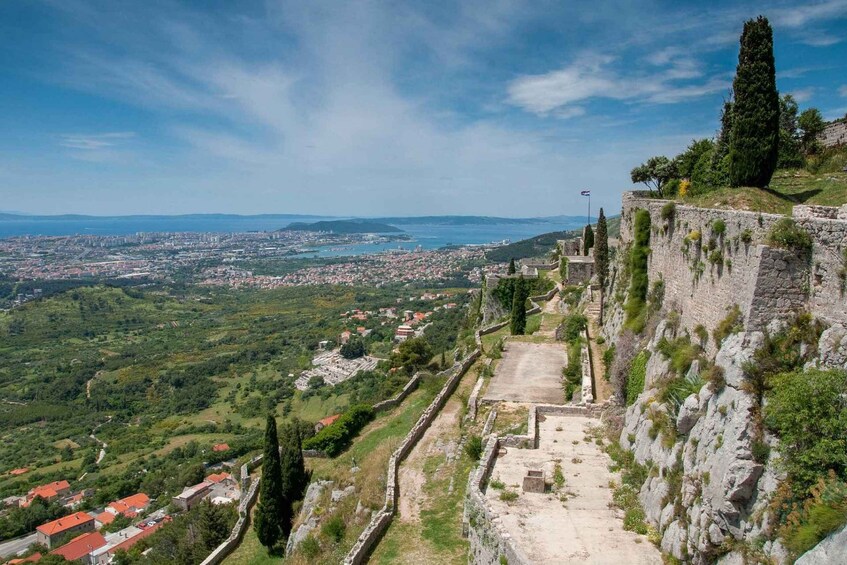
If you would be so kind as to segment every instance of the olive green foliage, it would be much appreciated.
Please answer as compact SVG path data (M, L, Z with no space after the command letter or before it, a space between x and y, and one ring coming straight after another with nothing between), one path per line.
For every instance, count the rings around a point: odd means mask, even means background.
M276 419L270 414L267 418L262 466L262 476L259 487L259 500L254 515L254 529L261 544L270 550L276 547L278 543L284 539L285 532L284 524L290 524L292 516L291 506L285 499L282 487L282 477Z
M822 133L825 127L825 122L819 110L815 108L810 108L803 111L798 118L798 126L801 131L800 142L802 151L807 154L813 154L820 151L820 143L818 139L819 134Z
M601 291L605 288L606 283L608 279L609 263L608 230L607 223L603 208L601 208L598 217L594 251L595 267Z
M699 357L702 351L699 345L692 343L689 335L684 335L673 340L669 340L663 337L657 345L657 349L664 357L670 361L670 367L680 376L686 373L695 359Z
M524 335L526 328L526 302L529 296L528 288L525 280L520 276L515 282L511 313L510 330L512 335Z
M322 534L336 543L342 541L346 532L346 525L342 516L338 515L335 515L325 521L321 528Z
M686 149L686 150L675 158L680 178L692 179L694 175L696 167L704 154L712 155L715 143L710 139L704 138L705 139L693 140Z
M507 274L511 275L516 273L516 268L515 259L511 258L508 265Z
M765 187L769 183L777 164L779 140L779 98L776 86L772 29L766 17L760 16L756 19L745 22L741 40L739 60L733 85L732 131L730 139L730 181L732 186L744 186Z
M676 204L673 202L668 202L662 207L661 212L661 217L665 222L669 222L673 220L675 214L676 208Z
M778 374L770 379L764 412L765 424L779 436L781 443L781 461L791 480L802 490L810 489L826 470L832 469L842 480L847 478L847 373L839 370L826 371L810 370Z
M392 365L403 369L407 375L411 375L427 366L434 355L434 352L428 340L423 338L409 338L400 344L397 349L396 353L392 355Z
M589 250L594 247L595 238L594 236L594 232L590 224L585 226L584 232L584 249L583 251L586 256L589 254Z
M792 94L784 94L780 99L780 111L779 150L777 168L799 168L804 166L804 158L801 152L800 139L798 128L798 105Z
M804 253L810 251L812 247L812 240L808 233L794 222L792 218L780 218L771 228L768 233L766 241L771 246L787 249L800 253Z
M626 385L626 405L629 406L635 402L639 394L643 393L646 375L646 368L650 355L648 350L642 350L635 358L632 363Z
M629 294L625 308L627 325L631 328L640 332L645 323L643 319L648 289L648 264L651 220L649 212L639 208L635 213L634 226L634 239L630 256L630 268L631 272Z
M587 326L587 320L585 316L577 313L573 313L566 316L562 323L564 332L564 340L568 342L572 342L579 339Z
M354 335L349 338L347 342L340 347L340 354L347 359L353 359L361 357L366 354L366 349L363 340L358 335Z
M633 183L643 183L652 191L656 190L658 197L666 196L665 185L672 180L678 178L678 170L675 160L671 160L664 156L656 156L650 158L644 163L632 169L631 174L631 179Z
M477 435L471 435L467 440L464 449L465 453L471 460L476 461L480 459L483 451L483 445L482 438Z
M724 339L730 335L744 330L743 323L742 314L737 304L734 304L725 318L720 322L714 330L712 335L716 346L720 347Z
M562 288L561 297L562 301L572 308L576 306L580 301L584 291L584 287L579 285L570 285Z
M787 501L783 498L792 494L790 489L778 491L775 503L781 503L779 510L781 525L778 532L786 548L793 557L797 557L812 548L829 535L843 527L847 519L847 483L837 477L832 471L825 478L821 477L808 492L808 498L802 501Z
M317 450L326 453L329 457L334 457L342 452L363 427L373 419L374 412L370 405L357 405L352 407L334 422L320 430L315 436L303 442L303 449Z
M568 268L569 260L566 256L561 256L559 260L559 274L562 281L567 281L568 277Z

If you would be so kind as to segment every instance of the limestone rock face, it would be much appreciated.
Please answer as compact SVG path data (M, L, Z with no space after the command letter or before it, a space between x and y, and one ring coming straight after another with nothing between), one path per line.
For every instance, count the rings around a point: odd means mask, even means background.
M639 494L647 521L661 533L661 549L693 564L712 563L730 540L749 540L762 532L763 525L758 515L779 482L775 472L753 459L752 446L755 430L751 414L755 399L742 390L743 364L763 342L763 334L758 331L733 335L725 339L716 361L725 371L727 384L722 390L713 390L708 384L684 400L678 408L657 402L658 389L649 387L626 412L620 443L624 448L631 449L637 462L653 469ZM676 429L675 442L671 444L660 429L654 429L655 421L665 421L668 416ZM673 493L668 476L674 473L681 473L681 486ZM686 515L682 518L674 514L674 499ZM687 378L696 378L697 366ZM785 561L774 553L770 554L778 562ZM733 563L734 557L724 557L726 563ZM653 371L662 372L660 365L654 365ZM659 324L656 331L668 331Z
M821 365L831 367L838 367L847 369L847 328L839 324L835 324L824 331L821 335L819 342L819 356L818 360Z
M816 546L804 554L796 561L796 565L826 565L838 563L843 561L847 555L847 527L845 527L825 539Z
M318 525L319 521L315 511L316 506L319 499L324 490L333 484L332 481L314 481L309 484L304 497L300 513L301 520L300 525L290 535L286 545L286 554L290 554Z

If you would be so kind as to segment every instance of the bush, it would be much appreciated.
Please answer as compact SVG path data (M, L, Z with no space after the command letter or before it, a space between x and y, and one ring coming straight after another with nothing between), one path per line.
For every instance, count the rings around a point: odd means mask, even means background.
M741 311L736 303L730 310L728 314L717 326L713 332L713 338L716 346L719 348L725 338L732 334L738 333L744 330Z
M482 438L477 435L471 435L465 445L464 450L467 456L473 461L478 461L482 455L483 447Z
M675 210L676 206L674 202L669 202L663 206L661 210L661 216L662 220L667 221L671 221L675 214Z
M587 328L587 321L586 317L580 314L568 314L563 321L564 341L571 342L580 338L582 333Z
M847 392L847 373L840 370L823 371L811 370L779 374L769 379L770 389L767 402L764 407L765 424L778 435L781 441L782 463L790 478L802 491L810 488L821 476L824 471L830 469L839 477L847 477L847 410L844 405Z
M713 235L719 237L725 234L726 230L726 223L722 220L719 219L714 222L711 229Z
M649 284L647 271L648 265L651 219L648 211L640 209L635 212L634 231L634 240L630 255L631 267L629 296L625 308L627 326L637 333L641 332L646 322L644 312Z
M375 413L370 405L357 405L352 407L333 423L323 428L314 436L303 442L303 449L317 450L325 453L330 457L334 457L344 450L363 427L373 419Z
M344 519L338 515L334 515L322 525L321 532L328 538L337 543L343 540L346 532L346 525Z
M723 390L726 385L724 370L720 365L713 365L706 371L705 376L713 392L717 393Z
M642 350L635 358L632 363L626 386L626 405L629 406L635 402L639 394L643 392L645 383L647 362L650 354L647 350Z
M776 247L790 250L799 253L805 253L811 250L812 246L812 240L808 233L800 227L790 218L782 218L771 227L766 240L769 245Z
M666 358L670 360L670 366L680 376L686 373L695 359L697 359L701 352L701 348L697 344L692 344L689 337L686 335L672 341L662 338L659 342L657 346L658 351Z
M517 500L518 496L517 492L510 490L503 490L499 496L500 500L508 503Z
M316 558L320 552L320 545L317 539L310 533L299 545L299 550L308 560L312 560Z
M341 346L340 353L345 359L353 359L363 357L366 353L365 346L363 340L358 336L351 336L346 343Z

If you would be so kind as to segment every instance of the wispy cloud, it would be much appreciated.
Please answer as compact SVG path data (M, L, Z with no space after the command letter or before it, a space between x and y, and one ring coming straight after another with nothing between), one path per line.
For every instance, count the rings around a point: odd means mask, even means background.
M650 64L664 68L647 72L632 72L625 74L615 70L611 66L615 59L609 56L590 54L584 55L564 68L544 74L519 77L508 86L509 102L531 112L541 115L550 114L569 117L577 114L563 111L572 104L597 99L623 100L644 103L670 104L727 90L730 84L728 79L718 76L693 84L687 81L702 75L697 62L688 58L677 59L674 52L662 51L649 58Z
M136 134L133 132L106 132L108 133L90 134L81 134L77 133L69 134L60 134L59 139L59 144L63 147L71 149L87 151L95 151L114 147L125 142L130 139L134 138Z
M813 96L816 90L814 87L807 87L805 88L797 89L792 91L791 93L795 100L799 103L804 103L809 101Z
M842 85L838 90L839 94L842 96L847 97L847 85Z
M847 0L827 0L827 1L793 6L784 8L776 9L771 12L771 19L774 24L779 27L790 28L800 28L821 20L838 18L847 15Z

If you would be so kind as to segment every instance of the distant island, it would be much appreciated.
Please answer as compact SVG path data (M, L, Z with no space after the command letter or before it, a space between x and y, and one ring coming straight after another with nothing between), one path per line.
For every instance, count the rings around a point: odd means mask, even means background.
M339 234L378 233L396 233L404 231L394 226L379 222L363 220L330 220L328 221L319 221L311 223L299 222L295 222L288 225L284 230L297 231L305 231L328 232Z

